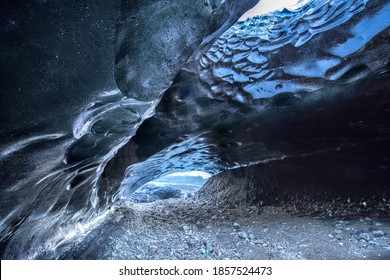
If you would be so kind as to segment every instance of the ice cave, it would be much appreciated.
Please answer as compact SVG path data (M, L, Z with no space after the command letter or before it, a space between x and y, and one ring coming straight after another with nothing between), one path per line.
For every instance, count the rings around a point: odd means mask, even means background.
M0 180L0 252L2 259L142 259L390 259L390 0L299 0L259 13L246 13L269 0L165 0L59 1L55 0L15 1L2 1L0 31Z

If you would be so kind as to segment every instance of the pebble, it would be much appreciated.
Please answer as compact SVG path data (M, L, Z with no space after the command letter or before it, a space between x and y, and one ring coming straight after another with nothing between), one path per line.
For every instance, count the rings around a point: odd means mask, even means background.
M337 234L341 234L342 232L342 230L338 229L337 229L333 231Z
M115 222L120 222L124 217L124 215L120 215L115 218Z
M359 239L363 240L368 241L371 239L370 235L367 233L363 233L359 234Z
M341 234L337 234L336 233L335 238L339 240L343 239L343 236Z
M382 226L383 224L379 222L377 222L376 221L375 226Z
M376 230L372 232L375 237L381 237L385 235L383 231L381 230Z
M211 243L207 241L203 241L204 248L201 249L201 254L209 254L213 252L213 247Z
M149 246L148 252L149 251L150 253L154 253L158 251L158 247L153 245Z
M240 228L240 224L236 222L234 224L233 222L233 226L235 229L239 229Z
M238 232L238 236L242 239L247 239L248 237L247 233L242 231L240 232Z
M253 234L249 234L249 239L253 239L251 240L255 239L255 235Z
M389 244L387 240L377 239L378 240L374 240L367 243L372 244L379 246L381 246L385 248L388 247Z
M183 231L189 231L190 229L190 227L188 226L184 226L182 227Z
M196 246L197 242L197 240L193 238L191 238L187 240L187 243L189 247L193 247Z

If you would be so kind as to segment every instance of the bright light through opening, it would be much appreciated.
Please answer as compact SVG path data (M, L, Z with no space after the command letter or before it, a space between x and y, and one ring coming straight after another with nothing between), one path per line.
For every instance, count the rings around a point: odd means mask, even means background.
M253 8L245 13L240 19L240 21L246 20L248 18L253 17L257 15L265 14L273 11L280 10L284 8L287 8L292 9L292 8L301 6L311 0L260 0L258 4Z
M202 179L207 179L211 177L211 175L207 173L198 171L190 171L192 172L188 172L174 173L170 174L166 177L184 176L198 176L204 178Z

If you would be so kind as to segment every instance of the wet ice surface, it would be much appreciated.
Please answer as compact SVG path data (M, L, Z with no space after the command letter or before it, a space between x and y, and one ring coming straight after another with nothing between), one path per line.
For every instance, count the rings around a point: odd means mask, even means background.
M132 136L143 119L144 115L148 116L147 110L153 106L153 102L142 102L132 99L123 97L119 90L113 90L113 91L102 93L96 101L92 102L84 109L82 113L76 120L73 127L73 136L77 139L69 148L67 152L65 161L68 163L78 162L92 158L100 158L105 156L127 139Z
M226 95L239 102L247 103L254 99L268 98L279 94L286 93L290 94L314 91L336 81L348 83L361 78L386 65L387 40L383 40L372 49L366 44L379 33L388 27L388 16L390 9L388 4L368 14L361 13L365 8L367 0L351 0L347 1L312 1L313 5L305 5L295 10L285 10L269 15L260 16L238 23L225 33L201 59L200 79L209 85L214 98L226 98ZM378 52L373 56L373 51Z
M109 92L103 92L84 108L81 113L75 121L72 141L70 135L57 134L34 137L5 147L2 160L6 162L11 161L26 162L27 175L18 184L2 190L3 198L2 213L6 214L0 224L4 239L12 235L17 244L11 241L8 246L8 250L14 254L18 251L16 258L54 258L57 250L62 244L75 237L80 236L103 218L106 212L107 200L103 205L99 205L99 198L94 184L102 171L102 167L110 156L134 134L143 117L148 115L147 110L154 106L152 102L141 102L123 97L117 89ZM34 150L27 161L17 154L34 144ZM41 145L50 140L56 140L61 143L44 150L39 149L36 145ZM45 251L53 252L48 256Z
M14 182L1 189L1 224L2 240L6 245L4 258L55 258L66 253L69 247L103 222L102 231L115 232L110 222L104 223L105 218L111 215L112 205L127 197L144 184L174 172L202 171L215 175L226 169L280 160L292 156L306 156L368 143L386 145L389 139L386 118L388 100L389 62L389 4L384 1L352 1L313 1L294 11L283 11L239 23L222 36L207 53L202 55L194 78L178 78L162 99L154 102L143 102L123 97L118 90L106 91L90 102L74 120L73 135L62 132L49 133L27 137L15 143L9 143L1 147L1 161L12 167L15 161L25 161L24 172ZM120 248L125 245L108 243L111 247L78 257L116 258L132 258L138 254L128 255ZM115 176L116 162L120 163L119 182ZM379 242L388 242L385 235ZM112 179L113 184L101 183ZM205 219L214 216L210 211ZM378 162L386 168L387 163ZM290 257L300 258L299 254Z

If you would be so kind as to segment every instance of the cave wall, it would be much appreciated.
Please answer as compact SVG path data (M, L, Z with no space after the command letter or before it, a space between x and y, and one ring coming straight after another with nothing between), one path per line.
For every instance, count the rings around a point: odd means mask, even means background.
M119 0L109 1L59 1L55 0L39 1L7 1L2 1L0 15L0 120L2 124L0 130L2 134L0 145L22 137L33 135L37 133L59 131L69 131L74 120L74 116L78 114L82 103L86 104L91 97L102 91L111 89L116 87L113 74L114 56L114 44L115 28L119 12Z
M254 204L269 205L287 203L294 197L313 199L320 201L339 199L348 200L358 200L373 197L379 201L388 198L390 185L390 174L389 169L387 144L381 145L371 143L338 151L308 156L303 159L298 156L261 164L229 170L210 178L199 192L199 196L216 203L233 205L246 204Z

